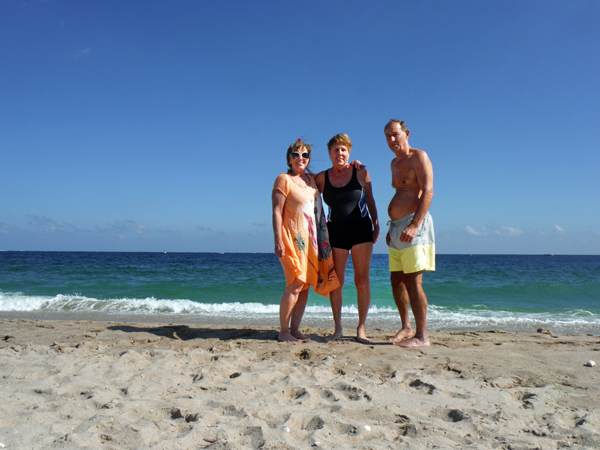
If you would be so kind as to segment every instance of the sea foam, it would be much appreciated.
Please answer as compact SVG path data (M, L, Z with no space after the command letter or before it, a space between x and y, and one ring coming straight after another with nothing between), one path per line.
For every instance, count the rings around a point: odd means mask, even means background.
M122 298L100 299L77 295L31 296L20 293L0 293L0 311L47 312L69 312L90 314L99 313L107 315L180 315L216 318L226 323L228 319L238 320L247 318L267 320L271 323L277 323L279 304L263 304L254 302L204 303L183 299L157 299L152 297L140 299ZM557 333L597 333L600 328L600 316L589 311L576 310L560 313L528 313L491 310L487 309L451 309L429 304L428 313L428 325L431 330L477 330L500 329L508 331L533 332L539 327L548 328ZM400 328L400 322L397 308L372 306L369 310L368 327ZM308 305L305 312L304 323L308 324L312 321L319 326L330 326L332 321L331 307L321 305ZM346 326L358 320L358 310L355 303L342 307L342 313Z

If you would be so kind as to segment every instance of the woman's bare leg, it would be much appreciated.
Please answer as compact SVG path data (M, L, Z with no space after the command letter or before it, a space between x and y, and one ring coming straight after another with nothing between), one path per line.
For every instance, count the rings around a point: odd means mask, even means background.
M280 331L278 339L283 342L299 343L298 339L293 336L290 332L290 320L295 306L298 301L298 299L304 285L302 281L295 279L285 290L282 296L280 304Z
M290 332L292 336L303 341L309 338L303 334L299 330L300 324L307 304L309 292L307 285L306 289L300 292L296 303L292 311L291 317L291 321Z
M334 267L340 286L330 293L330 300L335 328L334 333L326 338L326 342L335 341L343 337L343 331L341 315L343 300L343 287L345 279L345 274L346 266L349 254L348 250L336 248L332 248Z
M371 301L370 284L370 268L373 246L372 241L352 246L351 253L354 270L354 279L357 291L357 303L359 319L357 330L357 341L361 343L368 343L370 342L366 335L365 325L367 316Z

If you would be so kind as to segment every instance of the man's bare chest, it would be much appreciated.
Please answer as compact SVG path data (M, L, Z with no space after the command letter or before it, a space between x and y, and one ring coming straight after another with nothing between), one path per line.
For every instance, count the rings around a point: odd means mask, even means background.
M417 178L416 173L409 161L404 161L395 163L392 168L392 186L395 188L405 188L418 187L418 182Z

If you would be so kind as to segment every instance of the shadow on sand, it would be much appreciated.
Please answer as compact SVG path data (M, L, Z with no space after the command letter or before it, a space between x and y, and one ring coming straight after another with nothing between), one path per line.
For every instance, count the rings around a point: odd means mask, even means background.
M277 331L270 329L236 328L227 328L223 327L217 328L212 328L192 327L185 325L172 325L142 326L131 325L117 325L108 327L106 329L130 333L146 332L161 337L185 341L197 339L218 339L223 341L239 339L254 340L276 340L278 335Z

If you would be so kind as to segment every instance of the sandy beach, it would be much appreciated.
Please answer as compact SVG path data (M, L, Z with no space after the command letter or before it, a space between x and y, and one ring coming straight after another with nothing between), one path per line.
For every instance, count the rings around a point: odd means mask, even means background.
M432 333L433 348L407 351L385 343L392 330L370 329L371 345L360 345L348 337L340 342L324 343L322 338L332 330L308 327L301 328L312 340L298 345L278 344L274 328L234 326L230 327L52 320L13 319L0 319L0 447L11 449L85 448L101 449L195 449L410 448L543 449L600 447L600 368L585 366L590 359L600 363L600 337L596 335L553 335L551 331L523 334L498 331Z

